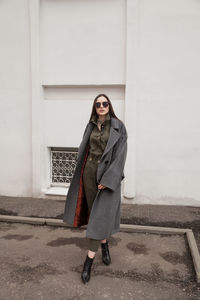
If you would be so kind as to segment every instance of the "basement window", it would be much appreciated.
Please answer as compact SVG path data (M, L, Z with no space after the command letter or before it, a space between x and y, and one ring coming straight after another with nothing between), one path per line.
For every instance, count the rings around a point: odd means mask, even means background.
M51 186L61 186L68 187L70 184L73 177L77 161L78 152L78 148L58 148L52 147L51 150Z

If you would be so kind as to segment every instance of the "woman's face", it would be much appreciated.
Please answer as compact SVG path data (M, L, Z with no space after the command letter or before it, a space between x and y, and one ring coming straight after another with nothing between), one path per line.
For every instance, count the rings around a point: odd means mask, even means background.
M96 101L95 105L96 113L100 116L106 115L109 111L109 103L107 99L103 96L100 96Z

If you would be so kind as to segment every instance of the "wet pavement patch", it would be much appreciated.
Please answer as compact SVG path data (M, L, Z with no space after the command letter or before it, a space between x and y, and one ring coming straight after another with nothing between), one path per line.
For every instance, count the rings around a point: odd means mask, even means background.
M82 249L87 249L88 247L88 246L87 242L85 238L75 237L73 237L67 238L60 237L56 239L51 241L46 244L47 246L56 247L68 245L72 245L73 244L78 247Z
M15 234L7 234L9 235L2 236L1 239L11 240L13 239L18 241L22 241L27 240L33 238L33 235L29 235Z
M162 258L168 262L174 265L179 264L183 264L188 265L187 260L187 256L188 256L186 252L183 253L183 255L181 255L178 253L173 251L169 251L164 253L159 253Z
M0 215L7 215L14 216L18 216L18 213L14 212L10 210L1 209L0 207Z
M66 238L60 237L56 239L51 241L46 244L47 246L56 247L68 245L72 245L73 244L81 249L88 250L88 242L89 242L87 238L74 237ZM112 246L117 246L117 244L122 240L119 238L115 238L111 237L109 240L109 244L112 248Z
M53 275L60 274L64 273L57 270L57 269L53 267L46 263L40 263L40 264L34 267L32 267L28 265L24 266L20 266L14 270L10 273L10 277L13 282L17 282L21 284L22 284L28 281L32 281L36 283L39 283L41 279L43 279L45 275Z
M3 232L11 230L16 229L16 225L8 223L9 224L5 223L1 223L0 226L0 231L5 231Z
M140 244L132 242L131 242L127 244L127 247L128 249L133 251L135 255L136 254L142 254L147 255L149 253L148 250L144 244Z

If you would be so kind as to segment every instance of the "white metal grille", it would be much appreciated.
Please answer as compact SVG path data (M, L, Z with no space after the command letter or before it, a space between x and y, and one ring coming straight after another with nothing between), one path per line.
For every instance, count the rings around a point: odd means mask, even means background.
M64 185L68 187L70 183L73 176L76 165L77 160L78 150L77 148L63 148L65 149L57 148L51 148L51 182L53 186Z

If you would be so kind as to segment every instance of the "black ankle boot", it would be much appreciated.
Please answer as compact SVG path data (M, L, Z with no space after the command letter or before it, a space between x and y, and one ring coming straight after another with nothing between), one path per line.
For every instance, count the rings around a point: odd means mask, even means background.
M94 258L87 257L89 256L87 254L87 256L84 263L83 270L81 276L81 278L83 282L84 283L88 282L90 280L90 276L91 268Z
M102 260L105 265L109 265L111 263L111 259L109 251L108 242L107 240L106 243L101 243L102 253Z

